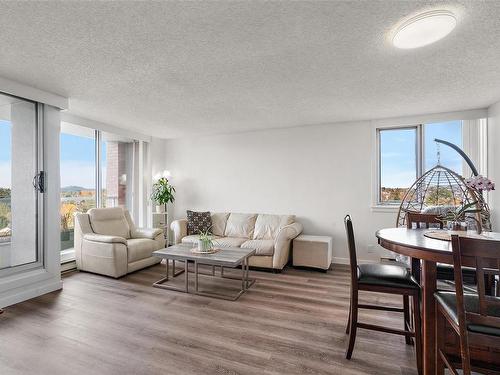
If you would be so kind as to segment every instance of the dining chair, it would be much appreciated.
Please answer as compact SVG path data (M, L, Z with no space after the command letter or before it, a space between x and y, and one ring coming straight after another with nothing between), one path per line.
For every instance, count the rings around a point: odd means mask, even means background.
M344 221L347 237L350 263L351 281L350 306L346 334L349 334L348 344L345 358L350 359L353 351L358 328L377 331L405 336L406 344L412 344L412 338L415 339L416 358L418 373L421 374L422 368L421 318L419 314L414 314L414 325L410 320L409 297L412 297L414 311L420 311L420 286L411 274L409 270L402 266L386 264L358 264L357 259L354 232L351 216L346 214ZM358 309L364 309L388 311L403 313L403 329L401 329L358 322ZM360 291L383 293L399 295L403 296L403 308L392 307L359 303L358 297Z
M431 226L441 229L444 229L444 224L440 214L433 214L410 211L406 213L406 223L408 229L421 229L423 223L425 227L430 230ZM444 280L442 284L440 284L442 288L449 288L448 285L443 283L454 281L454 273L452 265L437 263L437 280ZM469 289L471 286L476 284L476 273L474 269L469 267L464 267L463 272L464 277ZM420 282L421 267L419 259L413 258L411 260L411 267L414 277Z
M485 284L485 275L491 275L496 276L500 275L500 241L461 237L452 235L452 244L455 280L455 292L439 291L435 293L437 325L436 330L436 355L437 361L436 366L438 375L443 375L446 366L453 374L458 374L457 367L461 367L464 375L470 375L473 367L475 371L484 370L486 374L500 373L498 368L494 371L486 365L478 363L471 363L469 345L494 348L500 349L500 298L487 295ZM466 261L475 265L478 278L477 293L464 293L463 280L461 269ZM454 358L445 352L445 342L446 326L450 326L459 338L460 348L460 358Z

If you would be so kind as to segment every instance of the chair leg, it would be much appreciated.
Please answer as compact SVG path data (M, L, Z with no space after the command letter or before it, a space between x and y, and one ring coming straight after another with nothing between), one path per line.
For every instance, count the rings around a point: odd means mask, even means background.
M418 292L412 296L414 325L413 323L415 338L415 349L417 365L418 373L420 375L423 373L423 358L422 328L420 306L420 297Z
M409 296L407 295L403 295L403 300L404 320L404 331L405 331L409 332L410 330L411 323L410 322L410 317L409 300ZM410 336L405 336L405 341L407 345L411 345L414 343L413 342Z
M350 315L349 334L348 344L346 352L346 360L351 358L355 342L357 328L358 308L358 289L351 291Z
M445 369L445 363L442 358L440 354L442 350L444 352L445 339L446 329L446 320L443 314L439 310L437 303L436 305L436 354L435 353L436 359L436 375L444 375Z

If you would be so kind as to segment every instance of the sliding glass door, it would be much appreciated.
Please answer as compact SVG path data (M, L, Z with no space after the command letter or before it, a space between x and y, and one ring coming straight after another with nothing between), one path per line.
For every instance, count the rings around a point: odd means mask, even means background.
M39 141L38 109L36 103L0 94L0 274L42 264L41 225L38 221L43 208L40 190L43 190L43 180L38 173L41 168L41 138Z

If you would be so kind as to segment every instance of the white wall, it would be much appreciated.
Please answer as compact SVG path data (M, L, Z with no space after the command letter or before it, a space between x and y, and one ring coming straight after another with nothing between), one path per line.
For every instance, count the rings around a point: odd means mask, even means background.
M492 211L492 223L494 231L500 231L500 102L499 102L488 108L488 172L489 176L496 184L496 190L489 194L490 200L490 204Z
M395 226L397 209L372 209L373 184L375 179L375 127L415 124L432 121L442 121L460 119L475 119L487 116L486 109L434 114L351 123L321 125L259 131L235 134L168 140L165 146L165 167L173 174L171 181L177 189L175 206L170 209L170 217L183 218L187 209L202 210L285 214L295 214L304 227L304 233L334 236L334 262L347 263L347 248L343 223L344 216L348 213L353 217L360 261L377 261L388 253L377 245L375 234L377 229Z
M304 227L304 232L308 234L331 235L334 239L334 262L347 262L347 254L343 218L348 213L352 215L354 221L360 260L378 260L385 251L376 245L375 230L395 224L395 212L372 212L371 208L372 140L372 125L367 122L301 127L197 138L170 140L166 142L166 153L167 167L173 174L172 182L178 191L173 214L176 218L185 217L186 209L220 211L291 214L295 214Z

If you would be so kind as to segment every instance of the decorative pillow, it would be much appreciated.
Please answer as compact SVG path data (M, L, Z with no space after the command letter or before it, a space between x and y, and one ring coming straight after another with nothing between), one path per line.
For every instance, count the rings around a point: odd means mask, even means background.
M187 234L190 235L200 234L202 232L211 231L212 224L210 212L198 212L187 210Z

